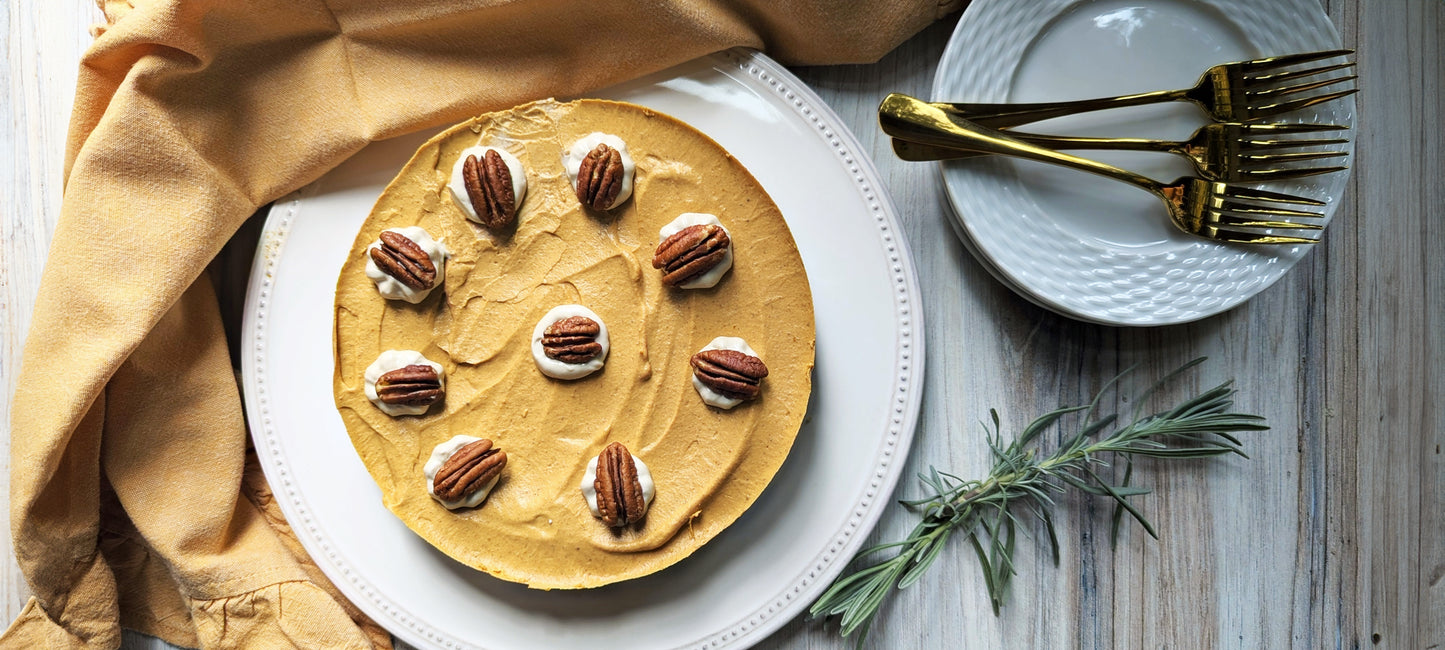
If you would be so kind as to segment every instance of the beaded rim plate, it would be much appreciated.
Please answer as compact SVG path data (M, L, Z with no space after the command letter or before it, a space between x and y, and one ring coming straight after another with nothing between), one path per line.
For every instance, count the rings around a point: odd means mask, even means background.
M817 356L810 410L786 463L749 512L694 555L657 574L592 590L543 592L508 583L456 563L415 536L381 504L379 491L354 453L331 397L331 333L334 281L356 231L385 185L430 132L375 143L311 185L274 204L265 225L248 292L244 325L250 351L242 355L247 414L257 452L284 513L312 558L352 601L401 640L425 648L533 647L719 648L754 644L802 612L845 567L889 502L911 443L921 399L923 339L918 282L891 203L867 155L833 112L797 78L760 53L737 50L713 55L595 95L647 105L680 118L717 140L749 168L781 207L808 270L817 319Z
M1182 233L1169 225L1157 198L1122 183L1044 164L995 157L939 164L961 238L983 266L1007 286L1039 305L1078 319L1109 325L1164 325L1194 321L1231 309L1273 284L1312 249L1310 245L1253 247L1217 243ZM960 20L941 59L933 87L934 100L993 102L1066 100L1192 86L1205 68L1218 63L1287 53L1339 49L1341 40L1315 0L1042 0L1038 2L974 0ZM1019 130L1076 135L1181 139L1206 121L1198 109L1183 102L1091 113L1027 125ZM1166 181L1194 172L1182 160L1161 154L1124 152L1083 152L1088 156ZM1337 209L1349 176L1344 172L1267 184L1272 189L1326 201L1326 223ZM1281 121L1355 125L1353 96L1284 116ZM1334 147L1351 153L1327 164L1350 164L1353 144Z

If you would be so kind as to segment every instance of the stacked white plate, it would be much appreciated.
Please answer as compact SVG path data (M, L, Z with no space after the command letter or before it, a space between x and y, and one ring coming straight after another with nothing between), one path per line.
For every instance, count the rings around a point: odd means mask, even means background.
M1109 325L1165 325L1197 320L1234 308L1274 283L1309 251L1312 245L1265 246L1227 245L1187 234L1172 227L1159 200L1145 191L1084 172L1028 161L990 157L939 163L946 193L954 209L956 230L970 251L998 280L1039 305L1077 319ZM933 89L934 101L985 102L1034 102L1070 100L1192 87L1205 69L1214 64L1291 53L1340 49L1340 37L1316 0L1036 0L973 0L960 21L940 61ZM1187 101L1071 116L1019 127L1023 131L1087 136L1185 139L1208 118ZM1186 161L1167 154L1131 152L1083 152L1087 156L1165 181L1194 173ZM1325 201L1326 223L1336 210L1349 174L1343 172L1260 185L1278 191ZM1280 121L1354 125L1354 100L1348 97L1282 117Z

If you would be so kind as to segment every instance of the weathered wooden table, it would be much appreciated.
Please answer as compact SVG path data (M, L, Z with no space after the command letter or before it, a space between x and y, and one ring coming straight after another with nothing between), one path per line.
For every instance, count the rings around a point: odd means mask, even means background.
M956 16L925 30L875 65L796 69L842 117L872 154L902 216L923 287L929 339L923 417L905 474L935 465L971 476L985 471L987 450L978 425L992 406L1014 427L1061 403L1080 403L1118 371L1139 362L1141 379L1158 376L1196 355L1212 357L1185 389L1236 377L1240 409L1265 415L1274 429L1245 440L1251 460L1228 458L1169 467L1141 464L1135 478L1158 489L1138 502L1162 534L1156 542L1134 526L1111 551L1107 502L1069 498L1060 525L1063 561L1055 569L1041 537L1021 541L1015 589L999 618L991 613L974 553L959 538L924 580L892 600L874 630L875 647L1365 647L1424 648L1445 645L1445 276L1445 118L1445 7L1439 0L1329 1L1324 2L1349 47L1357 48L1361 79L1356 166L1342 207L1322 244L1280 282L1233 312L1190 325L1152 329L1120 329L1083 324L1040 310L997 283L969 256L948 226L933 167L896 161L875 124L874 107L889 90L928 96L933 71ZM0 167L4 217L0 224L0 417L6 424L25 331L60 203L63 144L79 57L90 39L85 28L100 18L91 0L6 0L0 13L7 55L0 109L8 164ZM5 536L0 536L7 560L0 567L0 620L13 620L29 595ZM832 630L799 618L765 643L771 647L843 647ZM884 517L874 538L894 539L911 528L914 516L897 508ZM918 485L906 480L898 496L920 495ZM152 641L131 635L126 647L152 647Z

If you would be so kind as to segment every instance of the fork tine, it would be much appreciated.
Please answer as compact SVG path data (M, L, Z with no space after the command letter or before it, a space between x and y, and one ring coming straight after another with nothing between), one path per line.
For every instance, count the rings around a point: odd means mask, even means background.
M1286 113L1317 104L1330 101L1351 95L1359 92L1357 88L1329 93L1312 98L1300 99L1257 107L1252 110L1253 117L1263 117Z
M1218 225L1244 227L1304 230L1324 230L1324 225L1289 221L1263 220L1211 212L1211 222Z
M1241 139L1239 143L1240 150L1252 152L1298 148L1303 147L1342 144L1348 143L1349 139L1297 139L1263 140Z
M1355 53L1352 49L1334 50L1302 53L1272 57L1241 62L1239 67L1246 72L1254 72L1273 69L1340 56L1345 56Z
M1330 166L1332 167L1274 169L1266 170L1248 170L1239 172L1239 180L1255 182L1263 182L1311 176L1347 170L1347 166Z
M1228 197L1243 199L1269 202L1288 203L1317 206L1323 206L1327 204L1323 201L1281 193L1227 184L1221 194Z
M1231 243L1262 244L1312 244L1319 243L1317 239L1290 236L1272 235L1220 228L1213 228L1205 235L1214 239Z
M1298 162L1346 156L1348 152L1334 151L1310 151L1306 152L1299 152L1256 154L1245 155L1241 157L1251 163L1273 164L1278 163Z
M1357 79L1357 75L1348 75L1350 76L1336 77L1304 83L1291 86L1270 88L1261 90L1246 90L1247 96L1275 98L1307 91L1326 86L1351 81Z
M1273 123L1251 124L1238 124L1237 128L1247 135L1265 135L1312 132L1349 130L1347 126L1331 124L1292 123Z
M1235 213L1241 215L1259 215L1306 218L1323 218L1323 214L1313 212L1281 208L1276 208L1227 202L1217 206L1211 206L1210 211L1218 214Z
M1351 61L1341 64L1329 65L1290 71L1261 74L1245 74L1244 79L1251 84L1274 84L1285 81L1354 67L1356 63Z

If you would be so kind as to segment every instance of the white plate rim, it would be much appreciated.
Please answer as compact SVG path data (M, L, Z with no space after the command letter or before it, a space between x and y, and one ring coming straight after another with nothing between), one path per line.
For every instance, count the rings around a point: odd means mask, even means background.
M1134 284L1121 289L1098 309L1085 308L1080 301L1063 299L1041 286L1035 276L1047 265L1030 265L1028 269L1018 269L1018 260L1000 259L1006 245L965 215L978 205L969 201L956 181L962 174L954 162L935 163L956 233L982 266L1001 283L1038 306L1081 321L1110 326L1158 326L1195 322L1233 309L1274 284L1311 250L1311 246L1271 247L1269 255L1259 253L1267 248L1225 245L1201 240L1194 242L1190 253L1212 255L1213 259L1245 257L1253 261L1250 268L1263 268L1258 281L1203 309L1177 311L1167 300L1162 311L1121 316L1118 307L1169 295ZM933 100L1006 101L1014 68L1008 69L1001 96L996 95L997 87L983 89L981 95L959 97L960 83L955 80L965 61L996 61L999 57L981 56L976 50L981 42L1029 43L1039 35L1024 25L1050 25L1056 18L1090 0L1045 0L1008 10L1006 0L975 0L966 8L946 46L934 75ZM1256 19L1235 25L1254 34L1253 45L1269 53L1342 48L1339 33L1321 6L1308 0L1190 0L1217 10L1228 18L1251 17ZM1353 167L1354 141L1352 137L1346 148L1348 171L1302 181L1313 186L1324 186L1323 193L1286 187L1287 191L1326 200L1324 224L1328 224L1337 210ZM1355 97L1348 97L1311 110L1330 111L1331 119L1316 119L1355 127ZM1281 27L1289 36L1261 42L1259 20L1261 11L1289 24ZM1112 254L1118 251L1081 242L1069 253ZM989 28L984 21L992 21L995 31L982 38L969 30ZM1206 281L1188 287L1195 292L1208 288ZM1161 0L1140 0L1134 4L1144 7ZM1068 238L1066 232L1047 233L1060 240ZM1145 258L1124 250L1121 258ZM971 164L999 165L998 161L975 161ZM1124 293L1131 293L1133 300L1120 300ZM1006 11L1001 20L997 11ZM1150 260L1157 266L1160 258Z
M760 52L739 48L703 57L743 73L755 90L769 95L792 111L792 117L809 125L813 134L829 146L843 171L849 175L876 223L880 243L889 253L896 339L894 343L895 373L891 390L892 416L878 440L872 472L861 479L862 493L845 525L784 590L732 624L681 646L701 648L742 647L758 642L804 611L848 564L882 514L902 474L921 410L925 355L922 295L908 246L894 206L877 171L863 147L826 103L789 71ZM329 546L324 532L310 526L309 505L286 477L290 470L280 450L264 373L271 313L267 306L276 280L275 273L300 202L313 186L307 186L274 203L266 218L248 286L243 319L243 395L249 427L258 456L281 509L309 555L353 603L399 638L418 647L473 647L449 635L423 625L383 594L351 584L351 571Z

